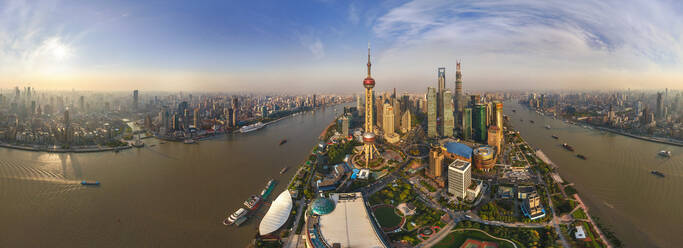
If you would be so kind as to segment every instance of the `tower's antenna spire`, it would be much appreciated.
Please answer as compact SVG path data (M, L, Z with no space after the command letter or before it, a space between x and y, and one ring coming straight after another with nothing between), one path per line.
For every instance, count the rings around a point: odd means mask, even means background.
M370 54L370 42L368 42L368 61L367 65L368 69L368 77L372 76L371 75L371 71L370 67L371 69Z

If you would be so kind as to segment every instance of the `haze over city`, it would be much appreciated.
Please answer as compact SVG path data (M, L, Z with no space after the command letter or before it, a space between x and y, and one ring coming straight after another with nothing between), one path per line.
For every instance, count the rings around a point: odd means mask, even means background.
M683 5L678 1L334 1L215 1L203 2L169 1L9 1L0 2L0 88L7 89L20 85L43 89L113 90L126 92L132 88L149 91L197 91L321 93L346 93L359 92L355 84L366 68L357 62L364 60L367 43L372 42L375 63L374 74L383 79L376 89L385 90L396 87L403 91L422 92L431 83L436 67L447 66L446 79L452 88L456 60L461 60L468 90L505 89L649 89L680 88L683 80Z

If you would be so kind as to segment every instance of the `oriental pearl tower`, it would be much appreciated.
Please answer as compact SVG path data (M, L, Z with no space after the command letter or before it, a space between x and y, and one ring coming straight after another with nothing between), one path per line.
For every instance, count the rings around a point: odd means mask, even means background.
M367 73L367 77L363 81L363 85L365 88L365 120L364 129L365 133L363 135L364 148L363 152L365 156L366 168L368 167L370 162L375 154L379 155L379 153L374 145L375 141L375 135L373 131L373 96L373 89L375 85L375 80L371 76L370 48L370 46L368 43L368 52Z

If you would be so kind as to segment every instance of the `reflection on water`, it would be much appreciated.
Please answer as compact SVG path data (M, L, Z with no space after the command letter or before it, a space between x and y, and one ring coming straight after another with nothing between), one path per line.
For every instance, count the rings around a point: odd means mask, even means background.
M318 136L337 114L333 107L284 119L257 132L219 137L192 145L171 142L163 144L153 139L146 139L144 148L119 152L64 154L52 154L0 149L0 247L244 247L253 236L258 225L258 219L249 220L244 227L228 231L221 223L225 216L238 209L249 195L259 193L270 178L279 180L273 194L278 196L296 170L289 170L284 176L278 173L283 166L294 167L301 163L316 143ZM97 187L80 186L80 180L98 180L102 184ZM283 138L289 139L285 145L278 145Z
M563 178L574 183L585 203L590 207L590 211L615 231L618 237L630 247L674 247L683 242L683 238L680 234L683 229L683 190L683 148L674 146L644 141L623 136L569 124L538 114L512 102L505 102L504 113L510 117L511 123L531 145L542 150L557 165ZM656 155L659 150L672 150L672 157L667 159ZM572 153L562 148L561 144L565 142L575 147L576 152ZM650 174L650 170L658 170L667 175L664 179ZM576 154L586 155L587 160L577 159ZM552 129L546 129L544 125L550 125ZM552 135L560 136L553 140ZM528 120L535 120L533 124Z

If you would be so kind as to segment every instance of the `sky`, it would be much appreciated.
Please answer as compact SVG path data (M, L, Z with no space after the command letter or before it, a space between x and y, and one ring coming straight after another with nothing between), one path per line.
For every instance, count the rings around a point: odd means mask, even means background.
M454 88L456 61L461 61L465 91L512 89L556 89L593 90L683 88L683 0L566 1L496 0L345 1L335 0L289 1L175 1L38 0L30 1L0 0L0 88L31 86L40 89L198 91L290 93L350 93L362 91L362 80L366 75L367 45L371 42L373 73L379 92L396 87L399 92L425 92L427 87L436 87L438 67L446 67L447 87Z

